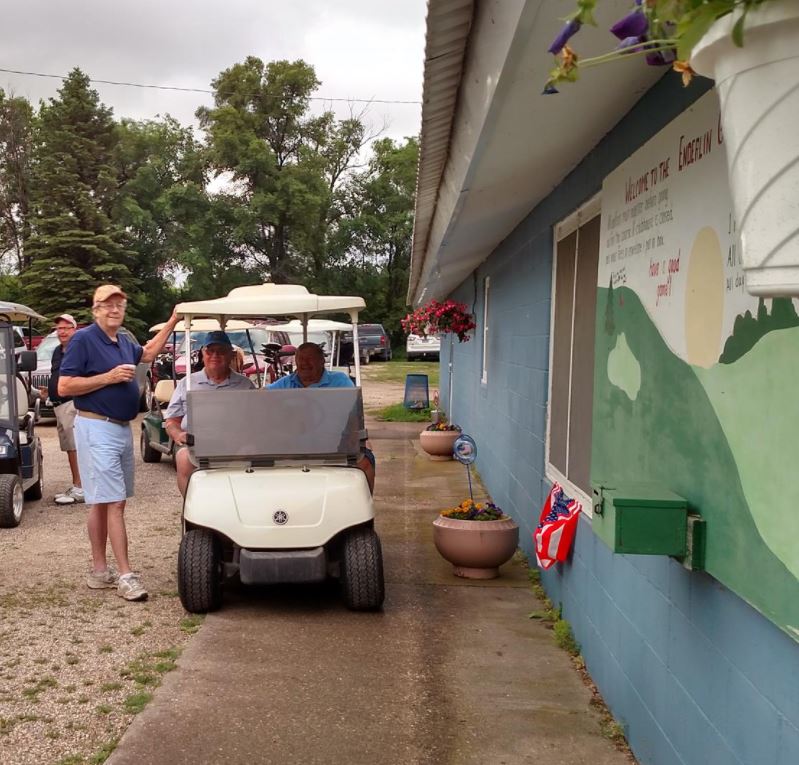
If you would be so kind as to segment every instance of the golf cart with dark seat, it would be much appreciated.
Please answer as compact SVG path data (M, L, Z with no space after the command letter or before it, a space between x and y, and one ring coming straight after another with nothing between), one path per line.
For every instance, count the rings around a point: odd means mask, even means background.
M32 393L30 372L37 367L36 351L15 350L15 323L27 322L30 332L34 320L47 321L47 319L24 305L0 301L0 527L17 527L21 520L24 501L42 498L43 471L41 442L35 431L37 418L38 392ZM27 372L27 380L23 377L22 372Z

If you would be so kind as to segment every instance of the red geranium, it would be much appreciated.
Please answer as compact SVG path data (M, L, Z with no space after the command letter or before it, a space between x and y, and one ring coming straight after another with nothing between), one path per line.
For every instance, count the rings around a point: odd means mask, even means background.
M467 310L466 304L448 300L442 303L434 300L418 308L400 321L405 333L422 336L452 333L457 335L460 342L467 342L470 338L468 333L476 327L473 317Z

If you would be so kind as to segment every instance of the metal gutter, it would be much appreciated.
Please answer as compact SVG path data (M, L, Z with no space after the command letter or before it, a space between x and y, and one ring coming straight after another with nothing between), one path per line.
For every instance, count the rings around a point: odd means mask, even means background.
M408 302L412 302L422 272L434 214L437 206L442 179L450 153L451 139L465 59L474 13L474 0L429 0L428 6L423 93L422 127L420 141L419 173L417 179L414 229L411 256Z

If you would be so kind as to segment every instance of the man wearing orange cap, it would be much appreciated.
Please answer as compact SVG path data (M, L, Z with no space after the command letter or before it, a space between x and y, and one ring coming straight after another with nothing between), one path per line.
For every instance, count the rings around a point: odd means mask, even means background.
M142 362L151 363L163 347L177 322L174 312L161 330L143 347L120 332L127 307L127 296L120 287L104 283L95 290L92 307L95 323L74 333L64 355L58 387L58 396L72 396L76 410L75 433L78 460L85 497L89 510L87 526L92 550L93 567L87 578L87 586L93 589L116 588L118 595L128 600L144 600L148 595L138 575L132 572L128 558L128 545L124 513L127 498L133 496L134 459L131 423L138 413L139 392L135 377L136 365ZM118 576L107 564L107 544L109 540L118 568Z

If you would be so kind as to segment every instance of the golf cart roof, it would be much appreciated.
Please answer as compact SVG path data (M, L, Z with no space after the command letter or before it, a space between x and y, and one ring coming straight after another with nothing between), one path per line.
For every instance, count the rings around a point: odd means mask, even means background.
M197 319L192 322L192 331L211 331L220 329L220 322L215 319ZM252 329L258 326L242 320L229 320L226 324L226 330L233 330ZM175 326L173 331L180 332L185 332L185 322L179 321ZM158 332L167 324L163 322L150 327L150 332Z
M177 313L184 316L215 317L222 319L228 316L293 316L299 319L306 319L317 314L348 312L353 319L357 318L357 313L365 308L365 303L362 297L348 296L320 296L309 293L305 286L265 283L260 285L246 286L233 289L226 297L202 301L192 301L179 304L176 308Z
M0 301L0 316L5 316L12 322L26 321L29 319L48 321L46 317L43 316L24 305L5 301Z
M309 319L307 326L308 332L327 332L352 331L352 324L348 323L324 319ZM302 322L298 320L291 320L293 321L273 325L269 325L270 329L282 331L289 333L301 333L303 329Z

